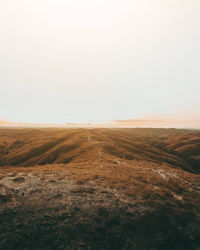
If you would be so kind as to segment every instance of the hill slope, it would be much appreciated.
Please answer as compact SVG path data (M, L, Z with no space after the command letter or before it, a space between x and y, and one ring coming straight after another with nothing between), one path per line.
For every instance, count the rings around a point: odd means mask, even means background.
M170 129L18 129L14 130L10 129L0 129L0 166L9 165L32 166L38 164L40 165L56 163L83 162L93 161L92 162L127 160L145 160L160 163L167 163L176 168L181 168L191 172L200 173L200 131L193 131Z
M200 166L200 152L199 148L200 132L196 131L168 129L0 129L0 249L115 249L153 249L173 249L191 250L200 248L200 180L199 176Z

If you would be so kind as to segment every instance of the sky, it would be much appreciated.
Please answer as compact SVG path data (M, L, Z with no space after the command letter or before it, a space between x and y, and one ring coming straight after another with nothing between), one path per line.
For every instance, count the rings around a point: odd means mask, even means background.
M110 120L115 120L137 119L154 116L182 116L191 114L199 119L200 111L200 0L72 0L0 0L0 120L27 123L61 123L70 122L74 123L103 122Z

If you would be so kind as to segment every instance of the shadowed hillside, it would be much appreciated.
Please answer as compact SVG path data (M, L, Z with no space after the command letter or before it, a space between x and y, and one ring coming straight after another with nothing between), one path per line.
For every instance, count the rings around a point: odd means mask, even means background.
M194 173L199 173L200 157L200 131L192 131L172 129L18 129L14 130L10 129L0 129L0 166L10 165L31 166L37 164L42 165L56 163L85 162L117 161L121 159L130 161L135 159L161 163L167 163L176 168L181 168Z
M115 249L183 249L188 250L199 249L200 243L200 137L200 131L169 129L46 129L5 129L0 129L0 249Z

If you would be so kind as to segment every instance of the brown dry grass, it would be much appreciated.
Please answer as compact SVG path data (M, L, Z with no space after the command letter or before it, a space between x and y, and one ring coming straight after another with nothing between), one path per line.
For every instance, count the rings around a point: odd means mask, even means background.
M0 160L1 164L0 171L0 249L198 249L200 245L200 216L200 189L199 168L190 160L194 155L198 160L199 135L198 131L150 129L74 129L70 130L58 129L40 129L8 130L2 129L0 133L1 151ZM185 154L187 148L189 153Z

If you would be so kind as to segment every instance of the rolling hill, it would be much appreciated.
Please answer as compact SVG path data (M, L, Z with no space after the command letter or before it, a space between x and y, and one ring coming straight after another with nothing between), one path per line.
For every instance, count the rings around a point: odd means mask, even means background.
M153 249L178 249L191 250L200 248L200 130L138 128L134 129L130 128L124 129L98 128L92 129L34 128L1 128L0 134L0 249L119 249Z
M14 166L18 165L23 166L28 166L58 163L86 162L91 161L93 162L127 160L143 160L160 163L166 163L175 168L181 168L194 173L200 173L200 131L193 131L173 129L141 129L136 129L14 129L0 129L0 166L10 165Z

